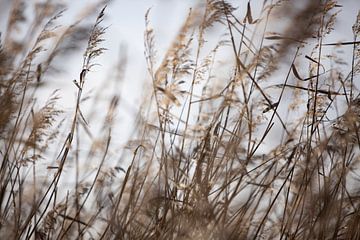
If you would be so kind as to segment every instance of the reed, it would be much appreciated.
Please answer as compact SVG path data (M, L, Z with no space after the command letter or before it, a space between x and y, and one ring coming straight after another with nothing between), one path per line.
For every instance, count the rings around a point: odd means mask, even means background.
M115 129L124 128L118 120L119 109L125 97L119 94L126 64L126 56L120 55L118 64L113 69L117 88L109 100L105 113L95 111L104 92L99 88L93 98L89 97L86 86L99 57L106 50L102 45L106 31L112 31L103 22L107 10L102 0L93 6L100 13L93 17L88 10L73 25L60 26L65 6L51 2L38 3L36 14L30 19L24 12L31 7L28 1L11 1L6 29L0 36L0 187L0 237L11 239L360 239L360 202L358 182L360 153L360 104L357 81L360 70L360 11L353 26L340 26L353 29L353 38L345 42L328 42L337 30L336 21L342 6L333 0L305 1L297 8L291 1L264 1L260 9L254 9L249 1L244 15L235 4L224 0L207 0L190 10L177 35L163 56L157 55L156 34L151 25L151 9L145 13L144 42L148 87L133 123L133 132L124 147L115 146L114 139L123 137L114 134ZM83 51L83 63L73 86L77 94L70 112L59 108L58 103L62 90L56 90L45 100L41 90L49 87L47 80L65 70L55 62L75 50ZM92 101L94 112L83 112L85 101ZM352 53L350 60L343 59L342 50ZM90 17L96 18L92 26L83 22ZM99 122L98 128L90 125L89 120Z

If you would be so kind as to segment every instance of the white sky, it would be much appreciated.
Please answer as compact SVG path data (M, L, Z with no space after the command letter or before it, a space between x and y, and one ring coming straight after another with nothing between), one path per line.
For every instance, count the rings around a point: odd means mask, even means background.
M88 79L85 90L85 95L92 89L97 90L105 88L112 88L107 83L106 79L110 76L118 57L120 44L126 45L127 66L122 90L123 96L127 103L132 107L137 108L140 102L141 94L144 89L144 80L150 81L146 71L143 35L145 27L145 23L144 16L147 10L151 8L150 20L155 32L156 44L159 61L169 45L170 45L179 28L183 22L190 8L202 1L190 0L113 0L106 9L104 25L109 27L105 36L106 41L102 45L108 49L97 61L101 66L95 67L94 72L88 73ZM62 97L61 106L63 109L71 111L74 107L74 103L76 88L71 80L77 79L81 70L82 58L82 51L74 54L62 64L67 72L60 78L55 77L45 90L44 94L52 92L55 89L60 89L60 96ZM342 11L339 15L331 41L352 41L352 35L351 28L356 18L357 12L360 8L360 0L343 0L337 2L344 6ZM63 20L71 22L69 16L82 10L96 0L73 0L68 7L68 12L64 14ZM119 121L125 124L131 120L136 110L132 111L127 108L121 108L119 115ZM239 1L233 1L235 6L239 6L238 12L245 16L247 1L243 0ZM257 18L259 7L256 7L264 1L254 0L251 3L253 11L253 18ZM86 104L83 111L86 115L87 110L92 110L93 105L88 105L86 110ZM107 109L108 105L107 101L104 101L104 105L99 104L100 108ZM102 100L106 100L108 96L101 96ZM92 23L95 18L87 20ZM2 14L5 9L0 9ZM90 125L93 124L90 119Z
M150 20L155 32L156 46L159 61L176 34L188 13L189 9L202 1L188 0L114 0L108 7L106 11L106 19L105 24L110 26L105 37L106 38L105 47L109 49L99 60L102 66L97 68L98 72L89 74L90 79L95 76L99 76L99 79L103 78L103 73L111 70L116 61L120 43L126 44L128 61L123 91L125 100L134 106L138 106L144 86L143 81L150 81L146 71L144 52L143 34L145 29L144 16L146 11L151 8ZM343 6L342 11L339 13L335 29L328 41L334 42L339 41L352 41L352 33L351 28L355 20L360 7L360 0L345 0L337 2ZM247 1L232 1L235 6L239 6L238 13L243 17L246 12ZM253 19L257 18L262 2L258 0L250 2L253 10ZM225 31L222 30L215 34L216 38ZM101 81L96 80L98 88L102 86ZM73 71L76 77L79 71ZM129 116L120 115L130 120ZM70 89L75 87L70 83ZM347 50L351 51L351 47L347 47ZM125 111L125 115L130 113Z

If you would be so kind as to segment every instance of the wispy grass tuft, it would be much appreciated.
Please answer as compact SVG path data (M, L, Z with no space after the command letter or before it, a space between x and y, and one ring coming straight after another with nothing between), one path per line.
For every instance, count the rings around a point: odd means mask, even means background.
M103 25L107 7L102 7L91 26L81 23L90 13L69 26L60 25L65 6L49 1L36 6L36 15L27 17L26 10L32 7L30 1L12 1L5 31L0 36L0 211L0 237L12 239L360 239L359 213L360 107L358 80L360 65L360 11L352 26L340 26L352 30L353 38L334 43L333 36L338 30L337 20L344 7L335 1L305 1L298 5L288 1L264 1L261 6L251 2L239 6L224 0L207 0L191 9L171 44L161 57L157 52L156 31L152 28L150 10L145 13L144 49L148 78L143 100L132 126L133 133L124 147L114 146L115 129L123 127L117 118L124 99L120 93L127 57L120 53L119 62L113 67L116 84L107 106L101 106L101 112L95 111L98 98L94 98L91 115L83 111L84 104L88 99L86 86L93 69L106 49L103 45L105 32L112 31ZM78 49L84 50L81 68L73 85L77 94L70 113L57 106L62 89L53 91L47 99L40 93L51 77L64 71L55 61ZM98 122L99 130L95 131L94 122ZM100 88L97 95L105 94Z

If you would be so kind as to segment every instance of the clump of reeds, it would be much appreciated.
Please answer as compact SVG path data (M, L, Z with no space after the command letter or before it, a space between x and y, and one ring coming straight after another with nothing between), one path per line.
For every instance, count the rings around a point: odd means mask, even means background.
M360 107L357 81L360 68L360 12L352 27L353 39L346 42L328 42L328 36L336 31L336 19L342 6L333 1L304 1L300 8L292 8L287 1L264 1L258 16L254 15L251 2L247 4L245 15L241 16L236 6L224 0L208 0L190 11L176 37L162 58L156 55L156 34L151 26L150 9L145 16L144 46L151 92L144 93L144 99L134 123L134 132L125 147L119 150L112 146L113 130L116 126L116 113L122 97L117 90L111 98L98 135L94 134L82 109L88 74L95 65L96 58L107 49L101 46L106 28L102 25L106 8L101 9L93 26L83 26L80 21L68 27L58 27L57 23L63 13L62 6L44 2L35 18L30 32L20 41L14 37L13 29L27 21L24 13L26 6L22 1L14 1L5 34L1 34L0 57L0 154L1 158L0 179L0 236L14 239L281 239L356 239L360 237L358 188ZM84 50L82 67L73 85L77 94L70 123L63 119L64 111L56 107L61 90L55 91L42 106L38 92L55 66L54 59L79 46L73 39L83 39L86 34L88 41ZM352 47L351 61L346 62L336 50ZM287 19L286 26L276 29L276 19L280 16ZM210 32L222 31L218 41L209 38ZM121 78L125 59L121 57L117 76ZM223 76L224 69L231 73Z

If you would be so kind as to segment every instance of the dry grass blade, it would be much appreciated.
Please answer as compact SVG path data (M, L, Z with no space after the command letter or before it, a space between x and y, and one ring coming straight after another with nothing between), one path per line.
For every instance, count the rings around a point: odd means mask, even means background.
M360 95L359 90L360 50L360 11L353 26L340 26L353 32L337 43L337 19L343 16L338 8L348 8L348 2L341 6L335 0L292 2L280 0L242 3L223 0L207 0L191 9L162 57L155 49L155 32L150 23L150 8L145 14L144 49L150 91L146 91L138 110L133 116L127 115L129 91L119 89L130 75L132 81L135 74L125 71L127 59L121 47L119 61L110 68L109 81L96 90L96 97L86 91L94 68L106 49L103 45L108 28L104 27L106 6L101 8L92 26L82 23L83 16L72 25L60 27L64 5L47 1L33 5L31 1L12 1L4 32L0 36L0 206L0 237L12 239L180 239L359 239L359 224L360 190L358 186L360 161ZM84 45L84 50L76 79L69 83L76 93L72 110L59 110L58 104L62 89L53 91L47 101L41 92L50 87L51 76L59 77L67 70L55 63ZM34 16L26 14L32 5L36 10ZM130 116L131 123L122 124ZM106 94L108 105L102 101Z

